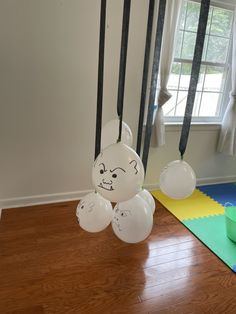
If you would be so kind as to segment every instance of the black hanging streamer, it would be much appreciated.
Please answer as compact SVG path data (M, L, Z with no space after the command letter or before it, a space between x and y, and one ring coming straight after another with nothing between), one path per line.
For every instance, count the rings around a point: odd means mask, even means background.
M147 86L148 74L148 70L150 55L151 39L152 35L153 17L155 2L155 0L150 0L149 3L149 7L147 25L146 39L144 60L143 71L142 85L141 94L140 107L139 116L138 131L137 140L136 151L138 155L140 155L141 147L142 135L144 116L145 105Z
M142 159L145 171L146 172L150 144L152 129L153 116L155 99L157 85L157 81L159 68L161 48L163 31L164 22L166 5L166 0L160 0L159 3L159 9L158 14L156 34L155 43L153 63L152 69L151 86L150 94L149 98L148 111L146 125L146 129L144 143L143 154Z
M179 151L182 159L185 152L188 140L190 128L195 97L197 86L199 75L203 50L205 35L207 24L209 8L210 4L210 0L202 0L201 3L200 14L199 18L197 35L192 66L190 82L187 99L185 113L184 118L181 135L179 145Z
M99 155L101 148L101 136L102 120L102 116L103 94L103 84L104 62L104 57L105 39L105 35L106 13L106 0L101 0L100 19L100 29L99 50L99 54L98 73L97 94L97 105L96 122L96 126L95 147L95 160L98 155Z
M122 29L121 46L120 54L119 75L118 89L117 106L117 114L119 118L120 122L119 123L119 133L117 142L121 142L122 127L123 113L124 91L125 82L126 66L127 55L128 39L129 28L130 10L131 1L129 0L124 0L123 13Z

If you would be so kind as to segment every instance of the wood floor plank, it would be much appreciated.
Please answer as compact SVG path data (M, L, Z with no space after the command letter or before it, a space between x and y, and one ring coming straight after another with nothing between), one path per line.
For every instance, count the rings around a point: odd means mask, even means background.
M31 313L38 314L44 314L45 312L42 306L31 306L33 307L28 307L17 310L12 311L5 313L8 314L33 314Z
M77 201L35 206L18 209L3 210L0 226L0 314L35 314L104 313L134 314L147 313L215 313L236 313L236 275L197 239L174 217L158 203L154 218L154 225L152 233L148 239L139 244L131 245L123 242L116 238L110 226L102 232L96 234L84 232L78 225L75 214Z

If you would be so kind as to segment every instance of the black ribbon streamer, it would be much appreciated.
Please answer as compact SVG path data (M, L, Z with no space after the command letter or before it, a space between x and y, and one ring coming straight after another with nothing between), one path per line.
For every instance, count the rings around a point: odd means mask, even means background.
M105 38L105 34L106 12L106 0L101 0L100 19L100 30L99 49L99 53L98 74L97 95L97 105L96 122L96 126L95 147L95 160L98 155L99 155L101 148L101 136L102 120L102 116L103 94L103 84L104 62L104 58Z
M154 55L152 70L151 85L151 87L149 99L148 111L146 125L146 129L144 143L143 154L142 159L145 171L146 172L148 158L149 152L150 144L152 129L153 116L155 99L157 84L157 82L159 67L161 49L163 30L164 23L166 4L166 0L160 0L159 3L159 9L158 13L157 26L155 42Z
M141 94L140 107L139 116L138 131L137 140L136 151L138 155L140 155L141 147L142 135L144 116L145 104L147 87L148 71L149 62L150 56L150 50L152 33L153 21L153 17L155 2L155 0L150 0L149 3L149 7L147 25L146 39L144 60L143 71L142 85Z
M121 46L120 54L119 75L118 89L117 106L117 114L119 118L120 121L119 126L119 134L117 142L121 141L122 127L123 113L124 91L125 82L126 66L127 55L128 39L129 28L130 10L131 1L129 0L124 0L123 13L122 29Z
M205 35L207 24L209 8L210 4L210 0L202 0L201 3L200 14L199 18L197 35L192 66L190 82L187 99L185 113L184 118L181 135L179 145L179 151L182 159L185 152L188 140L191 123L192 115L193 108L199 75L204 44Z

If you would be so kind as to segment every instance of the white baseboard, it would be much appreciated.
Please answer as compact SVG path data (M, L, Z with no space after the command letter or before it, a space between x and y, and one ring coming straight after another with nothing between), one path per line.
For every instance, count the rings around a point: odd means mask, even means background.
M0 219L1 217L1 209L24 207L29 206L54 203L68 201L79 200L88 193L93 191L91 190L85 190L81 191L77 191L65 193L60 193L40 195L26 197L22 197L5 199L0 199ZM226 176L222 177L211 177L201 178L197 179L197 184L198 186L202 185L211 184L223 183L232 182L236 182L236 176ZM159 184L156 183L152 184L145 184L144 186L147 190L151 191L155 190L159 188Z
M235 175L233 176L216 177L212 177L202 178L197 179L197 184L198 186L212 184L229 183L236 182L236 177Z
M210 184L214 184L227 183L236 182L236 177L235 175L233 176L215 177L209 177L201 178L197 178L197 186L207 185ZM159 189L159 185L158 183L156 184L147 184L144 186L147 190L152 191Z
M91 190L86 190L82 191L78 191L63 193L48 194L23 197L4 199L0 199L0 206L2 209L13 208L23 207L36 205L45 204L46 204L69 201L78 200L80 199L88 193L93 191Z

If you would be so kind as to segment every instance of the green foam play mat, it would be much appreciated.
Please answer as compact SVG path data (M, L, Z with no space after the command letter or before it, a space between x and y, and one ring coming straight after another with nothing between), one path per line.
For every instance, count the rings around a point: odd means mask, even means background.
M176 217L200 240L232 270L236 273L236 242L232 241L229 237L233 238L233 241L236 233L236 221L234 221L235 213L234 211L235 207L234 201L236 200L236 185L232 183L230 184L226 184L206 186L195 190L191 196L183 200L174 200L167 197L160 191L153 191L152 194L161 203ZM227 218L225 216L225 209L229 214ZM225 206L232 205L231 208Z

